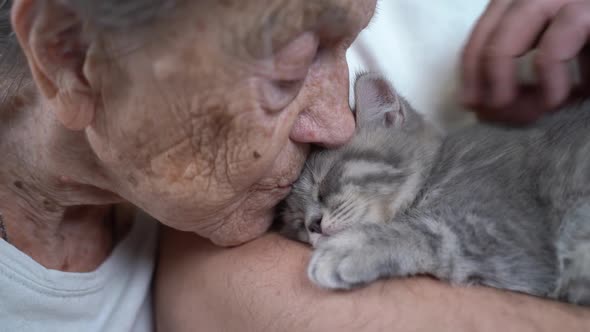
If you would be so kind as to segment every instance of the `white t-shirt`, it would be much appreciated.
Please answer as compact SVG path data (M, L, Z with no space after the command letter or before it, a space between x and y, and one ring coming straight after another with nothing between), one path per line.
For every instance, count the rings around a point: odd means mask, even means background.
M47 269L5 241L0 240L0 332L128 332L144 332L153 330L150 290L154 266L158 223L143 214L139 214L128 234L114 249L111 255L96 271L89 273L70 273Z

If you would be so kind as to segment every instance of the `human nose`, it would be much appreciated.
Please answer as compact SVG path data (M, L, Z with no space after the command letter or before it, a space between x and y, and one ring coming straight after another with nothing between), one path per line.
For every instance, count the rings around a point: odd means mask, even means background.
M295 142L314 144L329 148L338 147L348 142L355 132L355 121L348 102L348 69L345 62L337 66L326 66L311 75L307 89L308 106L299 115L291 131L290 138Z

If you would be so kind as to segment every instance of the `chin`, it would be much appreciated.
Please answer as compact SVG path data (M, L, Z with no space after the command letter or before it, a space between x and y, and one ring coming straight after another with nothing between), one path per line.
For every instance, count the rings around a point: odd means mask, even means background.
M269 208L263 209L259 209L249 212L244 209L239 209L226 219L221 227L207 237L216 245L224 247L233 247L241 245L256 239L265 234L272 224L274 217L274 205Z

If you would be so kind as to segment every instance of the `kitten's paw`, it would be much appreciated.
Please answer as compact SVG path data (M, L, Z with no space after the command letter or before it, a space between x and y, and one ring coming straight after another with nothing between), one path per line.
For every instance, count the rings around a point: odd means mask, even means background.
M308 268L308 275L312 282L320 287L328 289L349 289L360 286L376 280L380 277L383 270L384 257L387 253L379 250L376 246L371 243L370 238L367 234L358 229L350 229L322 241L315 250ZM391 275L391 270L386 273Z
M590 280L579 279L577 280L570 280L567 284L560 289L558 289L554 295L554 297L562 301L568 302L574 304L584 306L590 306Z

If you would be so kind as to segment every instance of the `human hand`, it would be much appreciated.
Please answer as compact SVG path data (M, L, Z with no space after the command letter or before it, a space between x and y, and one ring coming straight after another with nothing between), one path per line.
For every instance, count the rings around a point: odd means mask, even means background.
M590 90L586 81L590 78L589 72L590 56L589 52L584 51L590 31L590 0L492 0L475 27L464 50L462 61L462 73L463 85L462 98L465 105L475 110L480 119L522 124L532 122L546 112L554 110L570 98L590 95ZM525 84L517 81L517 59L535 49L534 63L537 79L536 84ZM572 60L578 58L582 83L575 84L570 65Z

